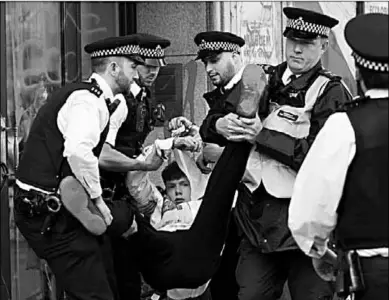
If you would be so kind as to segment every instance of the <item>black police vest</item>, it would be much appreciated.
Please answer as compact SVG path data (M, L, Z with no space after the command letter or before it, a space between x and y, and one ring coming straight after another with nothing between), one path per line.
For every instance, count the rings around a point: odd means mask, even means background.
M258 112L259 116L265 118L269 113L269 101L276 102L280 105L289 105L295 107L305 107L305 97L306 93L319 76L325 76L331 81L340 81L342 78L322 68L322 66L320 62L309 71L300 77L297 83L292 83L285 86L282 80L282 76L287 66L286 61L276 66L261 64L260 65L268 76L268 84L263 92L262 99L259 104ZM231 89L227 91L219 88L203 95L209 106L210 107L219 106L215 103L222 103L222 105L228 112L235 112L241 89L241 85L237 84ZM290 96L295 94L297 96Z
M355 102L355 106L348 109L347 114L355 131L356 143L356 155L349 168L345 184L343 195L338 208L338 224L335 232L338 244L343 250L388 247L388 107L389 99L374 99L364 98Z
M280 105L289 105L293 107L301 108L305 106L306 93L320 75L326 77L331 81L341 81L341 77L334 74L322 68L321 61L319 63L306 73L302 75L296 80L286 85L282 82L282 77L287 67L287 63L284 62L277 66L261 65L265 72L265 73L269 75L268 82L269 82L264 92L263 97L268 100L262 102L266 103L259 112L259 116L266 116L269 110L268 104L269 106L270 101L275 102Z
M129 157L135 157L141 154L142 146L148 134L151 132L154 121L152 117L149 93L147 92L145 97L142 100L142 91L135 97L130 93L125 96L128 112L127 116L125 120L118 131L115 143L115 148L124 154Z
M95 81L92 83L85 82L68 84L62 88L55 91L49 96L46 103L42 106L33 122L28 138L17 169L16 177L22 182L44 190L54 192L57 188L61 179L62 178L72 174L70 167L66 159L63 158L64 144L64 139L57 125L57 117L60 110L67 100L71 93L78 90L88 90L99 98L102 92ZM100 154L108 132L109 126L109 121L107 125L100 135L100 140L98 144L92 151L97 158Z

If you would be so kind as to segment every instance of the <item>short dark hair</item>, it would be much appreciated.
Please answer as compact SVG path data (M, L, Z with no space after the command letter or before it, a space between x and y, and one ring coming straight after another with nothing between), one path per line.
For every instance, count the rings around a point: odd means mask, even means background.
M367 89L388 89L389 87L389 75L388 73L378 72L364 68L360 67L359 70L361 77L363 80L365 84Z
M162 172L162 178L164 183L166 184L166 182L174 180L178 180L182 178L184 178L188 179L186 175L181 169L176 161L175 161L166 166Z
M100 57L96 58L92 58L91 61L91 67L93 72L100 73L104 73L107 67L107 65L111 62L110 58L106 57Z

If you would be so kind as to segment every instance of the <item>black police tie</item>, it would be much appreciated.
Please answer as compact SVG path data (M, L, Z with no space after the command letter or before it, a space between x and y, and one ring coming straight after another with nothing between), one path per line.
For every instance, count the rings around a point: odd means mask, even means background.
M119 99L115 99L114 102L111 103L111 102L110 98L107 98L105 99L106 103L109 113L109 115L112 115L115 111L120 103L120 100Z
M293 74L289 76L289 81L290 79L289 83L295 80L297 77L295 74Z
M146 99L146 91L143 87L140 93L140 99L141 100L137 101L137 106L136 125L136 131L139 132L143 132L144 130L145 121L147 112Z

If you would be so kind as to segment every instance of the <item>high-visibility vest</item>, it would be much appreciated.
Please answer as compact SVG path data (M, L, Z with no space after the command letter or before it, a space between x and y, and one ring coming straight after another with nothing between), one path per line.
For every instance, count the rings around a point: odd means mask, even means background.
M263 122L263 127L272 130L284 133L298 139L306 138L309 134L311 124L310 121L312 110L317 100L324 90L330 79L320 74L318 77L308 89L305 95L305 107L295 107L288 105L280 105L272 101L269 106L270 113ZM268 193L278 198L290 198L292 194L296 173L292 168L266 155L256 151L256 146L254 146L251 152L247 165L246 171L242 181L248 188L252 192L257 189L262 181Z

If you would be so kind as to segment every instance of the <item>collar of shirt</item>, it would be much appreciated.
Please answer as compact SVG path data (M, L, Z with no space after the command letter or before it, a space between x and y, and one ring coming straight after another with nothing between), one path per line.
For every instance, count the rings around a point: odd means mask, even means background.
M134 83L131 83L130 87L130 91L135 98L139 95L138 94L142 91L142 89L136 82L132 82Z
M103 77L96 73L93 73L88 80L95 79L100 88L103 92L104 97L112 100L114 97L113 93L111 88Z
M297 76L295 77L297 78L301 76L301 74L295 74L291 71L289 67L287 67L284 72L282 76L282 83L283 81L284 85L286 85L291 81L290 77L293 75Z
M241 79L244 68L243 66L224 87L225 90L229 90L233 88L235 84L239 82Z
M365 94L366 97L369 97L373 99L382 98L389 98L389 91L386 89L371 89L366 91Z

